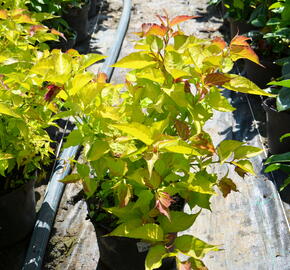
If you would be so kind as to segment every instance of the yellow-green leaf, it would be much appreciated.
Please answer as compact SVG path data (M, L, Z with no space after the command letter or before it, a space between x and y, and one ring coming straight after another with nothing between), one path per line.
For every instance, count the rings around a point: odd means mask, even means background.
M163 236L164 238L163 232L160 226L156 224L148 223L150 224L141 225L141 221L139 225L136 221L136 224L131 224L135 222L128 221L128 223L124 223L120 225L113 231L108 235L115 236L121 236L125 237L141 239L151 241L164 241Z
M12 116L16 118L21 118L21 117L7 106L2 103L0 103L0 114L4 114Z
M256 175L252 164L249 160L242 160L235 162L230 162L240 168L244 171L249 173L253 175Z
M175 243L175 248L181 252L182 253L186 255L194 258L201 259L210 251L216 250L217 252L218 248L216 246L210 245L201 240L190 235L184 235L177 237L174 243Z
M123 58L113 65L112 66L114 67L136 69L141 69L148 66L156 64L156 62L153 58L146 54L139 52L134 52Z
M105 153L109 152L110 148L108 143L105 141L100 140L96 140L92 145L87 154L87 158L89 161L93 161L98 159L104 155Z
M145 144L150 145L154 142L152 138L152 135L150 129L146 126L136 122L132 122L134 123L126 124L119 124L111 125L114 127L128 134L134 138L140 140L145 143Z
M263 152L263 149L257 147L249 146L241 146L235 150L234 153L234 157L235 159L250 158L255 156Z
M157 245L150 248L146 257L145 264L145 270L152 270L157 268L161 266L162 264L162 260L165 254L166 256L167 252L167 251L164 245Z
M264 91L255 84L248 79L239 75L231 74L226 75L228 76L232 79L231 80L221 85L227 89L238 92L250 94L261 95L267 96L274 97L275 95L268 93Z
M75 183L82 180L82 177L78 174L72 174L68 175L64 178L62 180L58 180L61 182L66 184L71 183Z

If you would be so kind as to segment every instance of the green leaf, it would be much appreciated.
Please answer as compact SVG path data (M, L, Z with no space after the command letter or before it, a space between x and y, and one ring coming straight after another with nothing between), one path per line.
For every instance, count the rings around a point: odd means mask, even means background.
M150 145L154 142L152 138L152 135L149 128L148 127L137 122L132 122L134 123L126 124L119 124L111 125L114 127L128 134L133 137L133 138L138 139L145 143L146 145Z
M244 171L249 173L253 175L256 175L254 170L253 167L252 163L248 160L242 160L235 162L230 162L233 164L237 166L243 170Z
M191 192L192 191L204 194L215 194L215 191L213 190L213 186L216 182L217 180L217 176L214 174L210 174L203 170L204 171L200 171L194 174L190 174L190 176L188 180L189 186L188 184L188 188Z
M283 87L279 90L278 95L276 101L277 110L280 111L284 111L290 109L290 88Z
M15 117L16 118L21 118L20 116L4 104L2 103L0 103L0 114L4 114Z
M98 181L97 183L96 179L88 177L85 177L83 183L83 189L87 197L88 198L92 196L95 192L98 186Z
M145 260L145 269L148 270L152 270L157 268L161 266L162 264L162 260L167 253L167 252L166 248L162 245L158 245L151 247L149 250Z
M66 184L71 183L75 183L82 180L82 177L78 174L71 174L69 175L68 175L61 180L58 180L61 182Z
M284 162L290 162L290 152L286 152L288 153L279 154L270 156L266 161L264 164L267 165L271 163Z
M84 178L88 176L89 176L90 170L89 166L85 164L83 164L77 163L76 168L77 166L77 170L79 174L82 178Z
M171 211L169 212L170 216L170 221L166 216L162 215L158 216L158 221L164 232L165 233L169 233L180 232L185 230L192 226L197 217L200 213L199 211L197 214L187 214L183 212L179 211Z
M130 219L130 222L121 224L113 231L108 235L115 236L121 236L125 237L141 239L151 241L163 241L164 236L163 233L162 229L156 224L148 224L142 225L140 221L139 225L136 221L134 225Z
M121 176L125 175L128 169L127 168L127 163L121 159L119 158L106 157L106 162L112 176Z
M210 210L211 210L210 205L210 199L212 195L213 194L205 194L197 192L190 192L189 198L188 199L188 203L192 209L195 205L197 205L202 208L204 208Z
M218 251L218 250L217 246L210 245L201 240L190 235L183 235L176 238L174 244L175 242L175 249L186 255L197 259L201 259L210 251Z
M79 145L83 142L83 138L81 132L78 130L73 130L73 132L72 130L68 136L67 136L65 144L64 143L64 148L69 148L67 147Z
M273 163L266 167L267 168L263 171L266 173L267 173L280 169L285 172L289 174L290 174L290 165L289 165L282 163Z
M124 68L135 69L141 69L148 66L156 64L156 62L153 58L148 55L141 52L134 52L123 58L113 65L111 66L114 67Z
M150 190L143 190L138 194L138 198L133 207L135 209L139 208L143 214L147 214L145 213L149 212L150 206L151 201L153 200L154 196Z
M234 150L234 158L237 159L241 159L250 158L255 156L263 152L263 149L257 148L259 147L247 146L241 146Z
M88 161L93 161L98 159L104 155L105 153L109 152L110 148L108 143L105 141L100 140L96 140L92 145L87 154L87 157Z
M230 90L242 93L252 94L259 95L274 97L275 95L268 93L259 88L258 86L246 78L238 75L232 74L228 74L228 77L229 75L231 79L230 81L223 84L223 87Z
M285 178L283 185L280 187L280 191L283 191L290 183L290 178L289 176L286 180Z
M222 164L232 155L234 151L242 145L243 145L243 142L238 141L234 140L225 140L221 142L217 149L218 155L220 159L221 164Z
M205 100L213 109L224 112L230 112L235 110L235 108L231 106L229 102L225 97L221 95L220 91L216 88L211 88L211 89L210 93L206 96Z

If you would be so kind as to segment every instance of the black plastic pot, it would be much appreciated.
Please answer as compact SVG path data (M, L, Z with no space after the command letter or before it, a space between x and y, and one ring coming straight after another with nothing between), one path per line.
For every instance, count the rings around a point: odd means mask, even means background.
M273 79L271 78L276 78L281 76L281 67L275 64L272 59L264 58L260 58L260 62L264 67L261 66L249 60L245 60L245 65L246 77L252 81L261 88L266 88L268 83Z
M59 42L54 41L48 42L48 44L51 50L54 49L60 49L64 52L65 52L70 49L74 47L76 43L77 35L75 32L74 34L67 38L67 40L65 40L62 38L60 38Z
M99 249L100 257L97 270L102 270L104 269L109 270L145 270L145 260L147 252L146 244L137 239L127 238L126 237L104 236L105 234L109 233L109 230L97 224L93 223L97 236L98 243ZM163 260L163 263L159 270L176 270L175 258L167 258Z
M11 246L20 241L30 234L33 229L36 217L35 204L34 181L30 181L19 188L11 192L0 197L0 249Z
M98 0L91 0L90 3L90 9L89 7L88 17L91 18L95 16L96 16L97 12L97 6Z
M279 154L284 153L290 151L290 138L286 138L280 143L280 137L285 134L290 132L290 113L285 111L281 112L277 112L275 104L276 100L272 98L267 98L262 104L264 109L266 113L266 119L267 123L266 123L269 152L272 154Z
M83 8L78 8L74 7L66 9L66 10L62 16L67 22L72 29L77 33L76 43L79 43L83 41L88 38L89 23L88 20L88 14L90 6L90 1L88 1L81 7Z

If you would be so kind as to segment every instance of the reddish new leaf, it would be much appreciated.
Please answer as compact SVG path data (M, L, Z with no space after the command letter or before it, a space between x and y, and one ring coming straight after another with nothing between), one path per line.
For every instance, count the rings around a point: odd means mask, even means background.
M58 86L51 84L53 85L49 85L45 87L49 90L45 93L44 100L48 102L52 101L53 98L59 93L62 88Z
M186 21L191 19L201 17L199 16L194 16L180 15L182 16L177 16L171 20L169 26L171 27L182 22Z
M100 83L106 83L106 82L108 78L106 73L101 72L97 74L97 82Z
M0 10L0 19L7 19L7 11L5 10Z
M161 214L165 215L170 221L169 208L171 204L174 200L172 199L168 193L164 192L159 192L157 196L156 204L155 206Z
M222 51L227 45L227 43L220 37L216 37L212 40L212 44L218 46Z
M182 263L181 263L179 267L179 270L191 270L192 269L191 266L191 262L187 261Z
M60 32L53 28L49 31L51 31L51 33L61 37L66 40L66 39L63 33Z
M259 62L259 58L258 57L247 41L251 39L250 38L243 36L235 36L231 42L230 45L230 54L233 61L243 58L247 59L262 66Z
M46 29L47 28L42 25L34 25L30 27L29 32L30 36L33 36L37 31Z
M245 36L241 36L237 35L238 36L235 36L232 40L230 44L230 46L234 45L249 46L250 46L248 42L247 41L252 39L250 38Z
M207 74L206 79L205 77L204 83L209 86L213 86L213 85L217 86L221 86L226 83L230 81L231 79L231 78L224 74L218 73L209 73L211 74Z
M152 25L146 33L144 33L144 36L154 35L161 36L161 37L165 36L168 30L168 28L163 25L153 24Z
M13 18L15 22L20 23L32 24L36 24L36 22L32 20L32 18L25 14L17 14L19 15L15 15Z

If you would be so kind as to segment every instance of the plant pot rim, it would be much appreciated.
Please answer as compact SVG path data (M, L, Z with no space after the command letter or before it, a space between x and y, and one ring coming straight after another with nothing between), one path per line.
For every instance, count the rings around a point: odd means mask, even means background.
M276 109L276 105L275 103L276 99L271 97L266 98L262 103L262 106L266 113L267 112L273 112L277 113L282 114L290 115L290 112L286 111L279 111ZM273 105L275 106L270 106Z
M11 190L7 193L2 194L2 196L0 193L0 201L5 200L6 200L10 197L13 196L15 196L16 193L20 193L21 192L25 189L30 186L34 186L36 179L36 177L32 178L25 183L18 187L18 188Z

